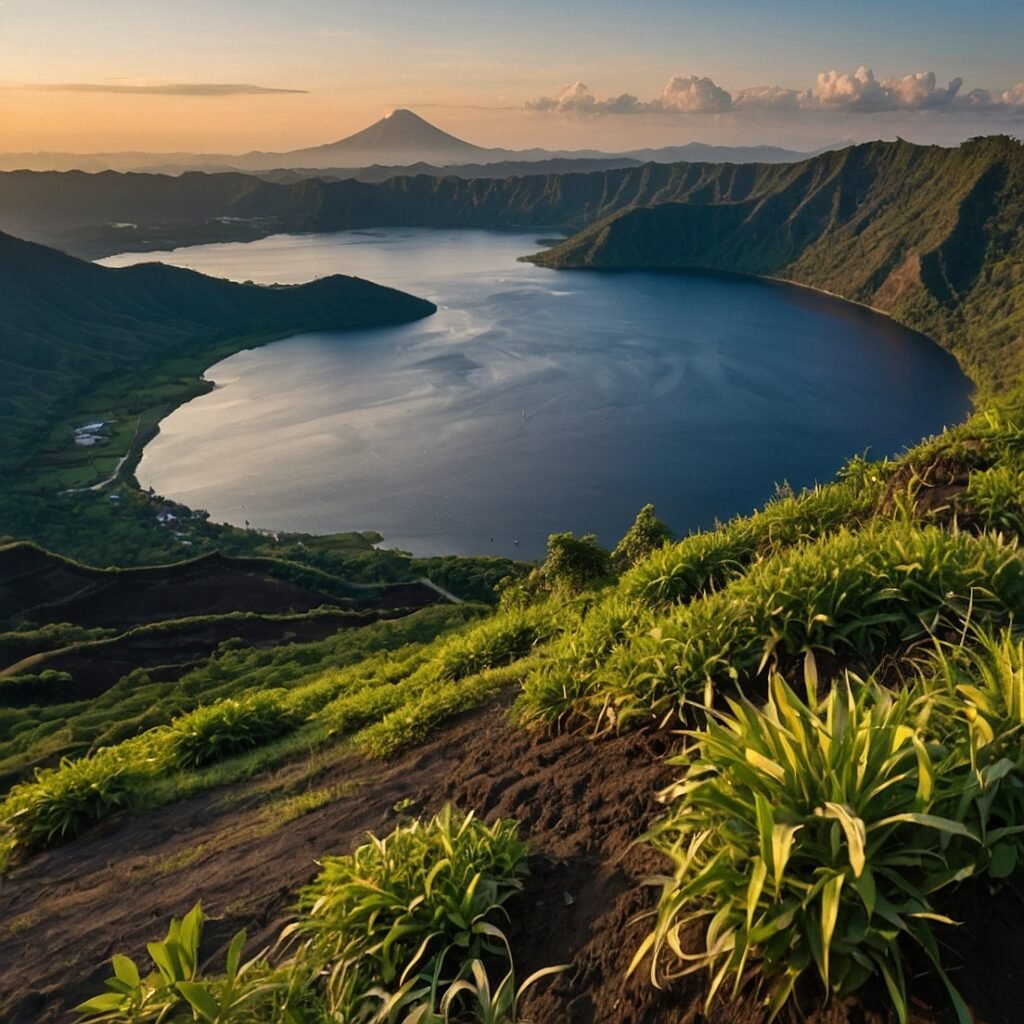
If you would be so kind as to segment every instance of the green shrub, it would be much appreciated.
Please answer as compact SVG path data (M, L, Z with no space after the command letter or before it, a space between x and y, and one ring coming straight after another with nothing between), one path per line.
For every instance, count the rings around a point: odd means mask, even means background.
M320 876L301 895L305 914L290 932L303 940L295 963L305 964L311 975L324 978L325 1001L330 1012L342 1020L358 1019L375 987L394 988L417 976L430 978L452 949L457 950L460 963L505 950L495 923L508 899L521 889L526 870L525 849L514 822L499 820L489 827L471 814L464 815L447 807L429 821L402 826L383 839L373 837L349 856L325 858Z
M455 714L476 707L513 686L522 683L527 671L525 661L500 668L488 670L470 678L414 689L391 711L356 735L355 741L361 752L374 757L385 757L422 741L441 723Z
M716 531L693 534L676 544L661 547L623 576L619 589L626 598L638 601L649 607L656 608L686 601L718 587L743 574L756 552L756 537L749 520L739 520Z
M543 606L525 609L501 611L483 622L443 643L431 663L434 667L436 677L443 680L456 680L513 662L529 655L537 643L553 634L556 630L552 612Z
M911 524L888 524L853 533L843 530L816 542L785 549L758 564L718 592L665 611L658 618L640 622L626 641L615 646L607 660L596 669L582 669L574 682L574 713L595 719L604 716L620 727L676 711L688 700L708 701L714 688L763 684L765 671L773 664L783 664L808 651L829 652L872 669L883 652L928 634L944 620L957 623L968 617L998 621L1024 612L1024 564L1015 546L991 534L979 538ZM543 702L559 696L527 683L525 701L538 716L546 714Z
M96 1024L159 1024L166 1021L200 1021L206 1024L235 1024L261 1019L247 1015L250 1004L280 986L258 976L258 961L241 962L246 937L244 929L234 936L227 953L225 975L214 979L202 979L199 970L200 944L204 922L201 906L198 902L182 920L172 919L166 938L161 942L148 944L148 949L155 969L144 978L131 958L117 954L111 959L115 974L105 982L107 990L74 1008L81 1018Z
M170 741L175 761L181 768L195 768L218 762L226 758L264 744L285 734L295 727L300 719L284 700L287 690L256 691L242 698L228 698L195 710L174 720L170 727Z
M968 507L978 515L985 527L1017 536L1024 536L1024 469L1017 466L1005 464L970 475L966 496Z
M592 687L595 674L616 648L652 624L653 616L644 605L621 595L616 590L610 592L586 611L578 626L566 629L565 633L547 647L526 676L523 695L517 706L519 717L526 722L539 722L549 726L570 726L579 707Z
M761 709L746 701L729 701L730 713L712 716L705 731L693 734L697 745L683 779L669 791L673 809L650 838L671 860L675 870L663 883L654 927L636 954L632 968L649 955L656 985L663 971L668 977L704 968L710 973L709 1004L721 990L737 993L748 969L756 965L766 991L771 1018L776 1017L804 973L816 973L826 992L844 995L858 990L872 975L881 977L900 1022L907 1021L906 958L909 944L917 944L943 977L962 1023L970 1018L942 970L933 928L949 921L934 912L930 895L970 868L979 843L961 822L938 813L937 779L943 752L926 743L910 693L894 697L875 686L864 686L856 700L848 684L835 686L819 707L812 672L805 703L776 675L766 705ZM707 921L704 948L695 954L683 948L682 934L690 922Z
M672 535L669 527L656 516L653 504L647 504L639 512L634 522L612 552L612 562L618 572L623 572L645 559L670 541Z
M130 806L133 792L133 780L126 765L108 756L63 760L58 768L37 770L34 781L13 787L4 806L0 822L13 848L30 851L76 836L90 825Z
M983 628L973 628L956 644L937 643L936 651L921 668L920 682L935 711L933 718L944 725L939 738L953 753L939 783L949 793L950 813L969 824L979 837L985 850L978 866L996 880L1010 876L1024 860L1024 638L1008 629L997 633Z

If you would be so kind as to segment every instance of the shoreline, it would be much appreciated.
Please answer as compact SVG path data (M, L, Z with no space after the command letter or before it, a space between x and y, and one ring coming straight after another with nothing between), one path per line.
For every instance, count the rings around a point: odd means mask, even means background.
M611 273L622 271L632 271L646 273L674 275L681 274L737 279L758 282L775 286L800 288L802 291L816 293L831 303L866 311L871 314L885 316L885 321L899 330L913 334L926 341L929 348L943 352L945 356L953 359L963 376L965 395L964 410L952 412L946 425L963 422L973 411L977 389L977 383L952 354L934 339L901 323L885 311L811 285L805 285L793 280L762 275L750 274L699 267L691 268L663 268L657 267L607 268L572 267L567 269L593 269ZM201 374L201 378L208 386L207 391L212 386L206 377L210 370L218 361L244 349L238 349L226 354L221 354L206 365ZM249 529L240 520L236 522L229 518L222 520L218 517L210 521L228 527L239 529ZM194 395L163 412L160 422L174 411L189 402ZM285 232L286 237L317 237L324 234L335 234L322 232L305 232L298 235ZM906 448L916 444L927 434L920 435L915 434L912 440L906 441ZM144 440L143 447L159 432L159 422L152 435ZM863 331L866 335L871 330L869 322L865 322ZM526 262L532 262L528 256L520 256L516 259ZM268 344L281 338L270 338L260 344ZM841 458L847 457L850 453L842 451ZM251 345L246 348L255 348L260 346ZM564 269L563 268L546 268L542 269ZM535 232L526 232L528 236ZM345 235L349 232L338 232ZM854 318L854 325L858 321ZM135 481L136 486L141 486ZM437 229L443 231L448 229Z
M930 334L897 318L892 312L820 287L788 278L708 267L700 265L670 266L635 264L608 266L588 264L552 265L541 260L545 252L519 257L522 261L557 272L634 273L658 273L733 278L792 288L817 294L839 303L861 309L882 317L901 328L917 335L953 359L965 377L972 384L971 407L977 408L978 391L981 386L971 368L964 364L954 351L941 343Z

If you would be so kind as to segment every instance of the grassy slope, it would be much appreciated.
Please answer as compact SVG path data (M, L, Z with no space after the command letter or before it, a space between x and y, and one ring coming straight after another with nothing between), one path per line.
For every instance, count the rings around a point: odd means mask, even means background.
M748 189L701 188L684 198L630 208L602 220L535 259L545 266L698 268L772 276L819 288L880 309L947 346L984 387L1010 384L1020 370L1024 332L1024 146L1003 136L971 141L954 150L897 143L873 143L823 155L790 167L752 170Z

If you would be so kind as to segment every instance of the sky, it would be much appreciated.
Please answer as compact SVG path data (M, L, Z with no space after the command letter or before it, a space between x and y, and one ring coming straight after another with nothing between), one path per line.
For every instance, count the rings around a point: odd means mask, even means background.
M942 0L860 0L840 5L808 0L517 0L513 3L455 0L0 0L0 151L123 151L232 153L296 148L324 143L357 131L396 107L411 108L442 128L481 146L622 149L700 141L717 144L777 144L805 150L842 141L900 136L914 141L950 144L972 135L1005 132L1024 136L1024 4L1019 0L977 0L972 4Z

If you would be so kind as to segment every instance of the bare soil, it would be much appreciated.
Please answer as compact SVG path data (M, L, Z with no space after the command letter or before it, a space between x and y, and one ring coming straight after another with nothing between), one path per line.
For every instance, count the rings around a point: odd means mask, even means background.
M156 812L117 822L33 859L0 883L0 1019L9 1024L43 1024L69 1020L68 1008L101 989L110 954L124 951L142 962L146 941L162 936L169 916L183 914L200 897L208 917L206 951L221 964L224 945L239 926L248 928L253 951L269 944L289 917L297 888L314 878L318 856L350 851L368 831L388 832L405 817L394 806L405 800L410 814L430 813L449 800L486 817L515 817L531 844L531 874L523 894L510 904L510 935L521 978L537 967L568 962L569 970L530 992L524 1010L538 1024L765 1024L754 993L704 1009L705 982L699 974L666 992L652 988L644 968L629 978L624 974L645 926L635 916L651 907L654 893L642 881L663 867L657 854L635 843L660 810L654 794L673 777L663 758L673 737L650 732L595 740L582 736L538 737L507 724L504 701L456 718L429 742L388 762L369 762L344 751L327 767L301 760L235 790L202 795ZM979 1024L1018 1024L1024 1017L1024 974L1019 969L1019 940L1024 924L1024 905L1012 887L995 894L964 887L948 908L964 925L948 931L947 961ZM820 993L811 987L788 1018L819 1024L893 1024L876 993L822 1007ZM273 827L266 818L269 795L346 784L347 794L299 818ZM914 982L913 1024L952 1020L941 988L922 977Z

